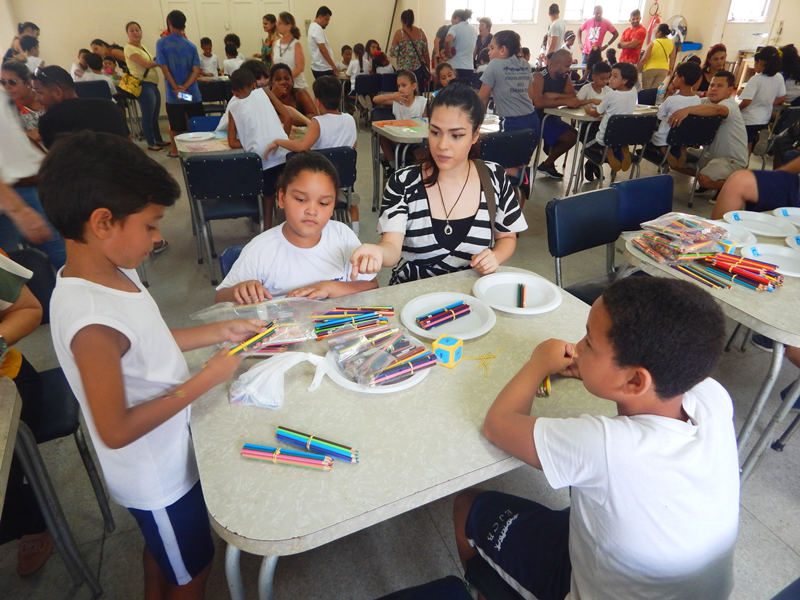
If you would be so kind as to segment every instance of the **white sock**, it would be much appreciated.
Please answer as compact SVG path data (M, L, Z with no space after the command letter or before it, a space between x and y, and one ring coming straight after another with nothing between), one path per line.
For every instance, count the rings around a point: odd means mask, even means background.
M352 229L356 236L359 237L360 230L360 226L359 221L354 221L350 224L352 225Z

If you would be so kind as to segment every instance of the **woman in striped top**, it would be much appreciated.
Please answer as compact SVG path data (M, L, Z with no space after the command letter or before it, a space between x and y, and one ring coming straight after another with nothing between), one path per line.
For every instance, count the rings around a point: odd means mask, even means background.
M382 236L380 244L363 244L352 254L353 273L377 273L381 267L394 267L390 285L444 274L473 267L483 274L492 273L514 253L517 233L526 229L527 225L504 169L495 163L486 163L485 181L492 187L495 200L494 230L492 230L490 210L479 172L480 165L471 159L478 153L479 128L483 120L483 103L469 86L455 84L443 89L435 98L430 108L429 155L421 164L398 170L386 184L378 227Z

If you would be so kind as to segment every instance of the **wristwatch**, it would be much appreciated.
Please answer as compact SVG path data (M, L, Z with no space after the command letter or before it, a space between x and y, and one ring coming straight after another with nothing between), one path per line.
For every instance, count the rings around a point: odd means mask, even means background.
M9 347L6 341L3 337L4 336L0 335L0 363L2 363L3 359L4 359Z

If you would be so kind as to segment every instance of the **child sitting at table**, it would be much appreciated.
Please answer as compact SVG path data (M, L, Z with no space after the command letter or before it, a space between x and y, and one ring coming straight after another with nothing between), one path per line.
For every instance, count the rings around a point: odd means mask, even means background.
M80 49L77 57L78 61L71 64L70 73L74 81L80 81L82 77L89 69L85 59L87 55L91 53L91 50L83 48L85 49Z
M608 162L612 169L616 171L622 170L627 171L631 165L630 151L626 145L621 148L605 148L604 137L609 118L614 115L628 115L633 114L637 106L638 95L635 87L638 80L638 73L636 67L631 63L618 62L612 68L609 84L611 89L596 108L594 104L588 104L583 107L586 113L595 117L602 116L597 135L593 144L605 150Z
M207 77L214 77L219 75L219 68L218 57L212 51L212 40L207 37L203 37L200 41L202 52L199 57L201 66L201 75Z
M442 62L435 68L435 94L442 89L448 86L452 80L456 79L457 76L454 70L448 62Z
M285 210L286 222L259 235L246 245L229 273L217 288L216 302L254 303L278 297L334 298L379 287L374 275L360 275L354 280L350 279L351 270L350 257L353 251L360 246L360 242L351 229L344 224L331 219L339 186L337 170L328 159L315 151L306 151L292 157L287 163L279 182L279 206Z
M607 62L597 62L592 69L592 78L590 82L584 84L578 92L577 97L582 105L592 104L599 105L611 89L608 85L612 68ZM578 139L584 139L584 134L587 140L595 137L600 125L597 121L589 123L580 123L578 131ZM591 182L600 177L601 173L599 167L590 161L586 160L584 175L587 182ZM584 131L585 126L589 128L588 132Z
M228 347L215 354L198 374L191 378L183 352L222 342L241 343L266 329L260 320L237 320L171 331L135 270L161 239L159 224L166 206L172 206L181 195L181 187L166 170L129 141L116 135L83 131L58 140L53 146L38 175L39 196L48 218L66 242L66 265L59 271L50 306L50 329L57 358L81 407L112 500L129 509L145 537L144 564L145 590L160 590L164 597L203 598L215 550L193 450L189 426L189 405L207 391L231 378L241 361L241 355L227 356Z
M223 62L223 74L229 76L241 66L244 61L242 58L238 58L239 52L236 46L232 43L226 43L225 48L226 58Z
M725 336L725 318L713 298L696 284L663 277L629 277L612 283L590 309L584 337L576 346L553 338L538 345L529 360L500 393L485 416L484 435L498 447L543 472L553 489L570 488L571 508L556 511L530 500L493 491L466 490L455 499L454 518L457 547L463 565L479 554L517 590L540 599L582 598L727 600L733 586L733 550L737 535L739 511L739 470L731 397L710 375L721 358ZM581 379L587 391L617 404L617 417L584 414L574 418L547 418L530 415L540 382L557 374ZM570 393L556 382L554 395Z
M479 53L478 60L478 66L476 70L477 73L483 73L488 67L490 60L489 52L489 48L485 48Z
M352 59L353 51L352 47L348 45L344 45L341 49L341 54L342 60L336 63L337 70L341 73L346 73L348 67Z
M106 75L110 77L115 81L119 80L120 77L122 77L123 73L117 65L116 59L110 56L103 57L102 65L103 64L102 72Z
M252 72L255 78L257 87L265 90L269 94L270 77L265 65L261 60L249 59L243 62L240 68L246 69ZM226 106L225 111L215 129L215 131L228 131L228 117L231 105L237 101L236 96L232 96L229 100ZM287 135L291 131L287 130Z
M400 120L427 117L427 99L419 94L415 73L404 70L398 72L397 77L398 91L393 93L377 95L373 98L373 102L378 105L391 106L394 118ZM396 144L384 136L380 136L380 142L381 148L391 169L395 169L394 150Z
M694 62L685 62L678 65L670 86L675 90L675 93L664 99L658 110L657 116L661 121L658 129L652 139L652 144L662 156L666 151L668 134L670 130L669 119L674 112L683 108L701 105L701 100L692 87L702 78L702 68ZM686 147L673 148L666 160L671 168L682 167L686 160Z
M266 88L259 89L254 75L248 68L239 68L230 77L231 90L238 101L229 105L227 140L230 148L243 148L248 152L254 152L261 157L264 183L263 194L265 229L270 229L272 221L276 183L285 163L286 150L280 149L271 154L267 154L267 147L276 139L288 140L288 134L291 130L291 116L285 106Z
M109 91L112 97L118 93L112 79L102 71L103 65L103 59L98 53L91 53L85 58L89 69L81 78L81 82L94 81L104 81L108 86Z

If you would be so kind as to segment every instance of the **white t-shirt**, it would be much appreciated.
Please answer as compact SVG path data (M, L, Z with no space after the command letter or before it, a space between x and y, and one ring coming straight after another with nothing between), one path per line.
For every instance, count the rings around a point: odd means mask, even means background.
M539 418L534 426L534 440L547 482L555 489L571 486L569 550L572 567L571 590L567 600L726 600L733 586L732 559L738 527L739 505L739 469L731 398L722 386L710 377L683 395L682 404L690 422L652 415L606 417L585 415L568 419Z
M549 38L556 37L556 43L553 51L560 49L564 43L564 36L566 32L566 25L564 19L559 18L549 24L548 37ZM548 44L545 49L549 48L549 44L550 40L548 39Z
M90 72L89 69L83 69L78 61L72 64L70 70L70 74L74 81L81 81L83 76L86 72Z
M595 99L603 100L611 89L607 85L602 88L600 93L596 93L591 83L587 83L581 87L577 94L577 98L580 100L584 100Z
M262 157L262 168L265 170L285 163L287 151L281 147L265 158L265 152L268 145L276 139L288 140L283 124L267 94L260 89L256 89L251 92L247 98L240 98L237 102L228 104L229 113L235 119L237 135L244 149L248 152L254 152Z
M227 288L248 280L258 280L273 297L282 297L294 290L307 285L323 281L350 281L351 268L350 259L352 252L362 244L353 231L341 222L330 220L322 230L320 242L312 248L299 248L290 243L283 235L283 228L289 226L284 223L258 235L245 246L229 273L216 289ZM375 275L359 275L358 280L373 280Z
M689 107L701 105L701 98L696 95L688 96L676 95L666 98L660 106L657 115L661 121L658 129L652 139L652 143L657 146L666 146L669 132L671 128L668 122L670 116L678 110Z
M309 49L311 60L311 69L314 71L327 71L333 69L323 56L319 48L321 46L325 47L329 55L333 60L333 51L327 39L324 28L315 21L311 21L308 29Z
M229 76L241 66L244 62L244 60L239 58L229 59L226 58L223 62L223 74Z
M337 60L336 65L337 70L341 73L345 73L346 72L349 65L349 62L346 66L342 61L338 61ZM352 63L352 58L351 61Z
M351 83L351 88L355 89L356 77L359 75L366 75L370 74L371 64L369 59L365 54L360 63L356 57L352 59L347 68L346 74L350 77Z
M292 71L297 68L295 52L297 44L299 43L297 39L293 39L289 44L285 45L278 39L273 43L272 50L272 58L273 64L286 64ZM305 89L308 87L305 79L304 73L294 78L293 89Z
M36 150L25 133L14 104L4 89L0 88L0 176L6 185L12 185L20 179L36 175L45 156L42 152Z
M771 77L758 72L748 81L741 95L740 100L751 100L750 105L740 111L746 125L764 125L769 123L776 98L787 95L783 74L779 73Z
M791 104L796 98L800 97L800 82L794 80L790 78L785 80L786 93L786 97L785 102Z
M186 407L173 417L132 443L115 450L106 446L98 435L71 347L71 343L78 332L90 325L104 325L122 333L130 341L130 347L121 360L126 407L132 407L154 399L189 379L189 372L182 353L164 321L154 300L142 285L135 271L120 269L139 289L138 293L116 290L78 278L66 277L59 271L51 302L51 334L58 359L72 390L79 402L100 462L109 492L114 501L125 507L146 510L155 510L171 505L187 493L199 478L189 428L190 407Z
M217 55L212 53L211 57L207 57L201 52L199 56L201 67L201 71L204 73L211 73L216 76L219 71L219 64Z
M607 126L608 120L611 116L621 114L633 114L636 108L638 97L636 88L626 91L614 90L610 89L596 109L603 117L600 124L596 138L597 143L602 144L603 139Z
M42 58L30 56L26 58L26 64L30 72L33 74L38 67L44 62Z
M747 168L749 158L747 144L747 136L742 114L734 98L729 97L718 103L728 108L728 115L723 120L711 145L706 147L705 157L709 158L724 157L735 161L743 167ZM706 104L711 102L708 98L704 98L701 103Z
M234 104L239 100L236 96L232 96L228 102L225 111L220 119L215 131L227 131L228 127L228 118L230 107Z
M108 75L104 74L97 74L90 70L87 70L84 74L80 81L82 82L95 81L104 81L108 84L109 90L112 96L116 95L118 93L114 84L113 80Z
M320 130L320 136L312 147L313 150L342 147L353 147L357 141L357 128L354 118L350 115L345 113L341 114L329 114L312 117L318 122Z
M394 117L399 120L417 118L422 117L427 106L427 99L423 96L416 96L413 103L409 106L404 105L396 101L392 102L392 109Z
M455 51L455 55L447 60L453 69L474 70L473 53L478 34L476 28L471 25L466 21L461 21L451 26L448 32L447 36L453 36L452 47Z
M486 71L489 65L487 64L481 64L476 68L476 72L480 74Z
M384 66L380 66L375 69L376 74L391 74L395 72L393 65L389 64Z

